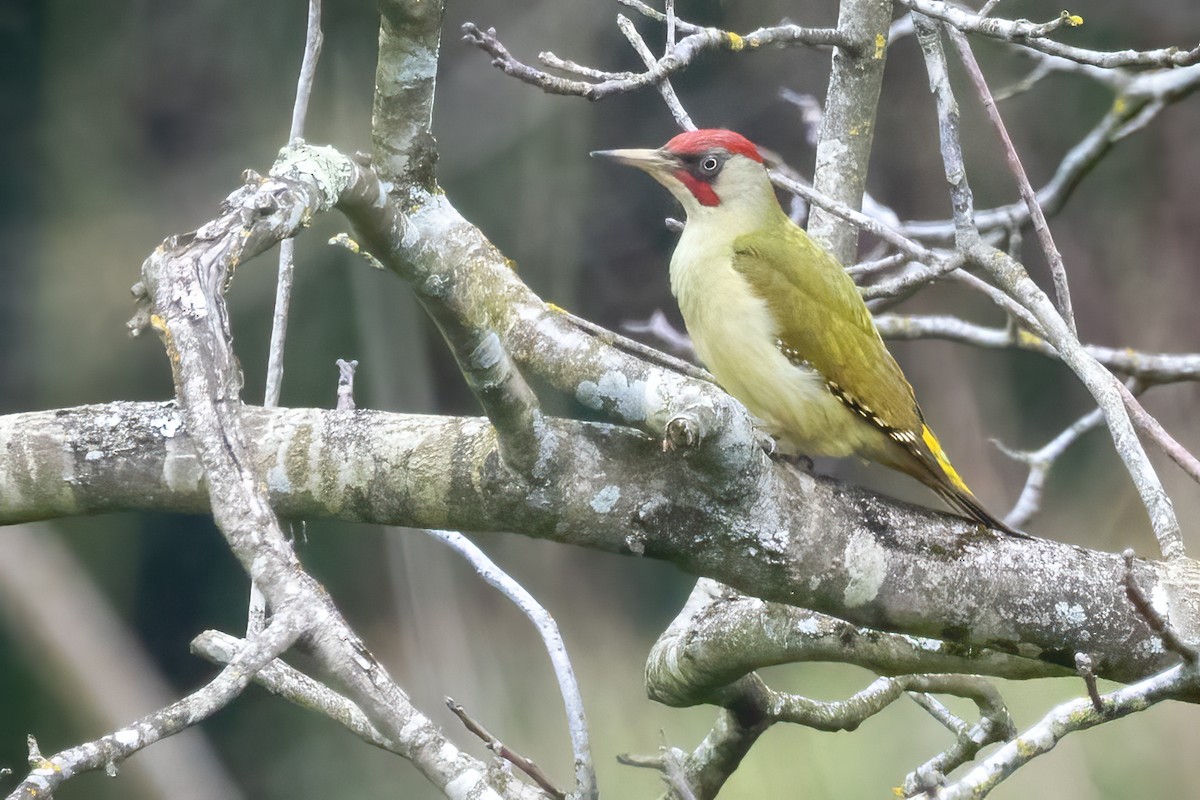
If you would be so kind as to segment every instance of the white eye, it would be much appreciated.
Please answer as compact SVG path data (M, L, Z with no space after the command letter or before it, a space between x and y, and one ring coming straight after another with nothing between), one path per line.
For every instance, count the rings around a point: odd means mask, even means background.
M705 157L700 163L700 167L703 172L710 174L714 174L720 167L720 161L714 156L709 155Z

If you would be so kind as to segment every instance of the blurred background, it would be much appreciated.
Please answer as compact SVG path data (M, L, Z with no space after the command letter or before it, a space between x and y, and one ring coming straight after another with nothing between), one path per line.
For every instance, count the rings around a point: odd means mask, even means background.
M301 0L179 2L0 0L0 413L172 396L169 368L155 336L130 341L124 326L141 260L163 239L207 221L247 167L265 172L286 138L305 30ZM529 62L542 50L606 69L642 68L614 24L619 5L598 0L455 0L448 5L435 116L442 182L452 202L506 253L541 297L612 328L662 309L677 320L667 287L671 198L644 176L587 158L589 149L659 145L677 131L655 92L594 102L544 95L493 70L486 56L458 41L462 21L495 27L513 54ZM187 652L189 639L206 628L242 631L247 582L207 517L121 514L0 530L0 765L24 775L28 733L48 754L110 730L203 683L215 670ZM295 527L301 557L419 706L478 757L487 754L441 706L450 694L509 745L535 759L564 787L571 781L570 750L558 696L541 644L523 618L443 547L415 532L313 521ZM1192 97L1116 147L1051 225L1070 275L1083 340L1150 351L1198 352L1200 100ZM605 797L654 797L658 777L614 763L615 753L695 746L714 719L713 709L668 710L645 699L641 671L650 644L680 608L694 580L669 566L498 534L473 538L556 615L580 675ZM114 779L93 773L68 782L61 798L431 798L438 795L405 761L367 747L335 724L252 690L198 730L132 758ZM323 243L343 225L330 215L300 240L282 403L332 407L338 358L358 358L358 405L406 412L479 413L431 325L415 311L404 284ZM988 441L1035 449L1091 407L1086 393L1064 367L1040 357L931 341L894 345L932 424L980 497L1001 516L1016 498L1026 475ZM777 727L760 741L721 797L884 797L911 769L951 743L947 732L914 705L901 703L847 735ZM1003 786L994 797L1116 798L1193 796L1200 777L1196 708L1170 704L1068 739ZM809 174L813 157L796 108L780 99L781 88L824 97L829 54L798 49L705 56L674 83L697 124L736 128ZM890 50L869 190L907 219L949 215L932 105L917 44L909 37ZM1156 553L1142 507L1106 436L1097 431L1068 451L1051 476L1034 533L1095 548ZM377 18L368 0L326 0L326 36L306 138L350 151L368 148ZM1064 153L1099 120L1114 99L1108 91L1078 76L1057 75L1001 106L1035 187L1047 181ZM1069 41L1104 48L1192 45L1200 38L1200 7L1191 0L1095 0L1069 8L1087 21ZM273 254L240 269L229 295L247 402L261 403L275 271ZM812 27L835 24L836 2L678 0L683 18L742 32L786 18ZM1018 196L976 102L959 81L970 174L978 208L1011 202ZM769 669L771 684L823 699L842 698L870 683L868 672L833 664ZM1186 384L1152 390L1145 404L1192 451L1200 449L1200 389ZM1084 689L1076 679L1001 686L1021 727ZM934 287L903 304L901 311L951 313L998 326L1000 313L960 288ZM1194 549L1200 493L1173 465L1152 452ZM851 462L829 462L822 470L932 505L922 488ZM1030 61L979 41L975 49L995 89L1024 76ZM998 13L1041 19L1051 12L1038 2L1005 2ZM1049 285L1036 247L1025 246L1036 279ZM546 397L553 414L581 414L564 398ZM662 29L637 21L653 43Z

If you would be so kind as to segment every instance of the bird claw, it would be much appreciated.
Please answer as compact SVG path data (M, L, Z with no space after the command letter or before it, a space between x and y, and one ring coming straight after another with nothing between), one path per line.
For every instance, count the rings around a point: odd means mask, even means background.
M815 465L813 459L806 455L795 453L786 453L777 451L768 455L776 461L787 465L798 471L808 475L815 475Z
M769 458L773 458L779 455L777 439L759 428L755 432L757 440L759 446Z

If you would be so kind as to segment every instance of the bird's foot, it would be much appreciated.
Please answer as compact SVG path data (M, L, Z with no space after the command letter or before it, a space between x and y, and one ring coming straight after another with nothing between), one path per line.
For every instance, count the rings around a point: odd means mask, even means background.
M814 461L809 456L796 453L787 453L777 452L771 457L775 460L786 465L804 474L811 475L815 475L815 468Z

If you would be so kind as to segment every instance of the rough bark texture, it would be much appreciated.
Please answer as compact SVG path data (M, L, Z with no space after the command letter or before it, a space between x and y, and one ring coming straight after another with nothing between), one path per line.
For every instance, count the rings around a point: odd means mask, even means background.
M759 598L825 612L864 627L944 640L931 656L973 656L975 671L1014 674L1011 666L995 666L995 653L1011 653L1070 669L1076 652L1091 653L1101 676L1124 681L1144 677L1175 662L1124 597L1121 556L1043 541L1025 542L982 531L971 523L774 465L756 451L762 477L726 497L712 498L703 475L686 456L662 455L656 442L628 428L547 419L542 457L546 480L528 486L503 467L492 427L481 419L302 409L247 409L241 411L255 473L266 477L273 506L286 517L331 517L368 522L481 531L504 530L615 552L665 559ZM207 504L193 445L176 412L161 404L121 403L0 418L0 443L12 454L10 471L0 477L0 522L136 508L203 512ZM1192 563L1136 562L1138 584L1177 622L1195 611L1184 602L1199 595ZM61 488L37 492L21 474Z

